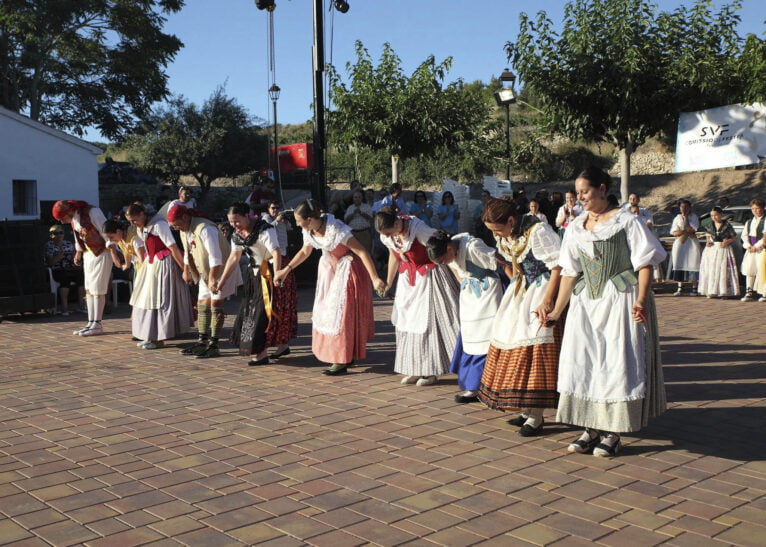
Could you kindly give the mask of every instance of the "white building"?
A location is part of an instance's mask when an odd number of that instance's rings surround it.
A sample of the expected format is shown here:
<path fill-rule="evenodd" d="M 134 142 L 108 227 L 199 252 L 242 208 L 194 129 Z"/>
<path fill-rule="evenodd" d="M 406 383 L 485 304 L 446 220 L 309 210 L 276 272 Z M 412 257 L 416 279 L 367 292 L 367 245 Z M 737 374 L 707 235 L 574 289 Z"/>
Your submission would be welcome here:
<path fill-rule="evenodd" d="M 95 205 L 99 204 L 98 172 L 97 155 L 101 153 L 100 149 L 84 141 L 4 108 L 0 106 L 0 220 L 26 220 L 40 218 L 41 210 L 47 207 L 48 215 L 53 202 L 64 199 L 83 200 Z"/>

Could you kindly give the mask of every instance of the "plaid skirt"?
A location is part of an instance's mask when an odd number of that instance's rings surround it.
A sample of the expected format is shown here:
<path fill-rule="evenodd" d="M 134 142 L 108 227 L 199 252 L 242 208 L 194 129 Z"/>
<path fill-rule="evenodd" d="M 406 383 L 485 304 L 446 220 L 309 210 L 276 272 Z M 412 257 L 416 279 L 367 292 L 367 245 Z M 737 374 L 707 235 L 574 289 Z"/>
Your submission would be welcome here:
<path fill-rule="evenodd" d="M 560 321 L 554 328 L 554 342 L 503 350 L 490 345 L 478 395 L 479 400 L 492 409 L 502 410 L 532 408 L 557 408 L 559 396 L 557 390 L 558 363 L 563 329 Z"/>

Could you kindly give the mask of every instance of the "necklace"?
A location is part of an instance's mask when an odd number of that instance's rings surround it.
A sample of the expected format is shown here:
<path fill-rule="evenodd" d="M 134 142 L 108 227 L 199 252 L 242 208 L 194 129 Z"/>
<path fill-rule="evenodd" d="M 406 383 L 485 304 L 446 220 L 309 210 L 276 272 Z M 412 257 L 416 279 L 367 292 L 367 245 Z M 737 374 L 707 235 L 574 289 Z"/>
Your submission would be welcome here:
<path fill-rule="evenodd" d="M 595 213 L 595 214 L 589 211 L 588 213 L 589 217 L 589 219 L 595 221 L 593 222 L 598 222 L 601 218 L 603 216 L 615 208 L 607 205 L 606 208 L 599 213 Z"/>

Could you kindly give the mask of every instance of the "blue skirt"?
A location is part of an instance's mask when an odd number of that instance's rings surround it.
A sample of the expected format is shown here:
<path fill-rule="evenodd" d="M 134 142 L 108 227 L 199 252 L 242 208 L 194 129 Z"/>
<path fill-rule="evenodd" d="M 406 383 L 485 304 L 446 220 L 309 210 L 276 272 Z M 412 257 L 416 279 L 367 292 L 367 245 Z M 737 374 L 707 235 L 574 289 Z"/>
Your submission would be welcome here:
<path fill-rule="evenodd" d="M 463 351 L 462 334 L 459 332 L 456 345 L 451 362 L 450 372 L 457 374 L 458 378 L 458 383 L 461 390 L 470 391 L 478 391 L 480 386 L 482 376 L 487 355 L 474 355 L 468 354 Z"/>

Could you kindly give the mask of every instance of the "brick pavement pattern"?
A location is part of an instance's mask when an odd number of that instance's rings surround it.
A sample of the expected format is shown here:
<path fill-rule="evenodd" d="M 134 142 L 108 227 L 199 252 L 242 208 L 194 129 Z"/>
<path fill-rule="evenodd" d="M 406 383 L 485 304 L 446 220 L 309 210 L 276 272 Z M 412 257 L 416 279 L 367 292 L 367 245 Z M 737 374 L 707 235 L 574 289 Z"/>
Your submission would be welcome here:
<path fill-rule="evenodd" d="M 565 452 L 578 431 L 547 418 L 545 437 L 522 438 L 504 421 L 509 417 L 476 404 L 458 405 L 452 399 L 458 389 L 453 375 L 430 387 L 402 386 L 392 373 L 393 341 L 389 301 L 376 300 L 377 335 L 367 360 L 344 377 L 325 377 L 310 351 L 309 313 L 313 291 L 303 288 L 300 293 L 301 329 L 290 356 L 274 364 L 253 369 L 225 343 L 221 359 L 201 360 L 179 356 L 176 341 L 160 351 L 139 350 L 131 341 L 126 306 L 104 320 L 106 336 L 84 339 L 70 335 L 82 318 L 33 316 L 6 318 L 0 325 L 0 543 L 19 545 L 280 545 L 477 545 L 766 545 L 766 354 L 763 304 L 658 296 L 669 411 L 639 434 L 624 436 L 625 450 L 613 461 Z"/>

